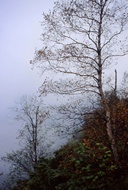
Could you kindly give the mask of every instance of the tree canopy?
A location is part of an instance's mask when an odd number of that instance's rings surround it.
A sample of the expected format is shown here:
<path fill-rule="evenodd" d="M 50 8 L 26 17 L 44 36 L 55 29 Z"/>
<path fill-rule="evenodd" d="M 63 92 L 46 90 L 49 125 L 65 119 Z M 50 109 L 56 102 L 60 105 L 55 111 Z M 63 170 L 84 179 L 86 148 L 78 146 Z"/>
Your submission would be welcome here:
<path fill-rule="evenodd" d="M 112 127 L 111 114 L 110 107 L 105 96 L 105 92 L 103 78 L 104 76 L 103 71 L 114 63 L 114 59 L 128 54 L 128 40 L 125 32 L 126 32 L 128 21 L 128 11 L 127 0 L 120 1 L 118 0 L 92 0 L 78 1 L 71 0 L 67 1 L 57 1 L 52 11 L 47 14 L 44 14 L 44 19 L 42 23 L 44 31 L 42 37 L 43 47 L 35 52 L 35 57 L 31 64 L 39 66 L 42 72 L 53 73 L 58 74 L 58 78 L 56 77 L 50 80 L 45 80 L 40 89 L 41 94 L 52 92 L 52 93 L 67 94 L 83 94 L 91 92 L 99 96 L 105 110 L 106 124 L 106 129 L 108 137 L 115 160 L 118 165 L 119 157 L 113 132 Z M 65 76 L 64 79 L 61 79 L 61 74 L 68 75 L 68 77 Z"/>

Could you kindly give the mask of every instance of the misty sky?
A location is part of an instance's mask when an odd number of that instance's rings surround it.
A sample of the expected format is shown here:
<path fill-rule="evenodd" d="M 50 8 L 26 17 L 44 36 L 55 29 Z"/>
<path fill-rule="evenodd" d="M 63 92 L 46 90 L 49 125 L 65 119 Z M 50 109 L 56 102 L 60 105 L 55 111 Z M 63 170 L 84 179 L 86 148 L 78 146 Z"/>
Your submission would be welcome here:
<path fill-rule="evenodd" d="M 14 106 L 14 101 L 19 99 L 23 94 L 31 94 L 36 93 L 43 79 L 39 75 L 36 69 L 32 70 L 29 61 L 33 59 L 35 48 L 41 47 L 41 43 L 40 38 L 42 32 L 41 23 L 43 17 L 42 14 L 43 12 L 47 12 L 53 5 L 54 0 L 0 0 L 0 146 L 1 150 L 0 153 L 0 157 L 10 150 L 12 150 L 16 144 L 16 140 L 15 140 L 18 127 L 18 123 L 15 123 L 12 119 L 10 110 L 7 108 Z M 127 58 L 121 58 L 119 62 L 120 64 L 116 66 L 111 68 L 113 71 L 117 67 L 119 82 L 121 79 L 122 73 L 128 69 L 127 62 Z"/>
<path fill-rule="evenodd" d="M 12 120 L 12 114 L 9 108 L 10 107 L 14 106 L 14 101 L 18 101 L 22 95 L 26 94 L 30 95 L 36 93 L 43 79 L 38 75 L 38 70 L 32 70 L 29 61 L 33 59 L 34 53 L 36 47 L 40 47 L 41 45 L 40 37 L 42 32 L 41 23 L 43 17 L 42 14 L 43 12 L 47 12 L 53 5 L 54 0 L 0 0 L 0 151 L 0 157 L 4 155 L 11 150 L 16 146 L 16 139 L 18 124 Z"/>

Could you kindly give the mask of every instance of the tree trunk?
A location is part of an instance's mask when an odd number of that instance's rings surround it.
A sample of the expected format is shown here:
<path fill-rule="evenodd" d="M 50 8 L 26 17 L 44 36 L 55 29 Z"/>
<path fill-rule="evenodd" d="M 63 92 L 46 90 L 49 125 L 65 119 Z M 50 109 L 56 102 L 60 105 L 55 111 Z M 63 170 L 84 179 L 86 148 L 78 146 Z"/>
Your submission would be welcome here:
<path fill-rule="evenodd" d="M 101 101 L 103 105 L 105 111 L 106 121 L 106 129 L 110 144 L 114 158 L 116 164 L 118 164 L 119 158 L 118 154 L 117 147 L 114 135 L 113 134 L 112 126 L 111 121 L 111 111 L 108 104 L 107 99 L 105 97 L 102 87 L 102 70 L 99 75 L 99 82 L 98 87 L 99 85 L 99 90 L 101 98 Z"/>
<path fill-rule="evenodd" d="M 111 114 L 109 108 L 108 108 L 105 110 L 106 114 L 106 128 L 110 143 L 111 147 L 114 157 L 115 163 L 118 164 L 119 159 L 118 150 L 117 152 L 117 147 L 114 135 L 113 134 L 111 120 Z M 108 105 L 105 106 L 108 107 Z"/>
<path fill-rule="evenodd" d="M 102 56 L 102 48 L 101 44 L 102 38 L 101 40 L 102 32 L 102 26 L 104 5 L 102 0 L 100 0 L 100 8 L 101 6 L 100 15 L 99 25 L 98 34 L 98 41 L 97 48 L 98 64 L 98 70 L 97 68 L 98 79 L 97 81 L 99 93 L 100 93 L 101 101 L 103 104 L 105 110 L 106 118 L 106 128 L 109 140 L 113 154 L 115 162 L 116 163 L 118 163 L 119 158 L 117 148 L 115 139 L 113 134 L 111 120 L 111 112 L 106 98 L 105 97 L 104 91 L 103 91 L 102 74 L 103 69 Z"/>

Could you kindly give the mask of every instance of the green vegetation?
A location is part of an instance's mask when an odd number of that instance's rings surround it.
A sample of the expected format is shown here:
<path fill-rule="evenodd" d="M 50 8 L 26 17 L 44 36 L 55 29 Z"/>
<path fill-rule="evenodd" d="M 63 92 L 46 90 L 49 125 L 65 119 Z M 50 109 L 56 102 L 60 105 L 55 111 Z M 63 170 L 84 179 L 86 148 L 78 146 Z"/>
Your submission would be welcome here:
<path fill-rule="evenodd" d="M 77 141 L 74 139 L 68 143 L 59 150 L 55 152 L 54 158 L 41 158 L 36 166 L 35 171 L 30 173 L 29 180 L 25 181 L 18 182 L 18 187 L 13 189 L 19 189 L 23 190 L 25 186 L 29 190 L 71 190 L 89 190 L 100 189 L 102 190 L 113 189 L 116 187 L 117 190 L 126 189 L 126 184 L 128 184 L 128 179 L 126 174 L 128 169 L 128 163 L 127 165 L 128 157 L 127 134 L 127 128 L 128 118 L 126 117 L 128 113 L 128 99 L 114 97 L 113 104 L 112 101 L 113 94 L 109 94 L 108 101 L 111 102 L 111 108 L 113 116 L 114 121 L 113 128 L 117 144 L 119 157 L 118 165 L 114 160 L 111 148 L 108 140 L 104 132 L 104 111 L 102 105 L 90 115 L 87 122 L 82 126 L 84 134 L 82 138 Z M 114 114 L 117 116 L 114 118 Z"/>
<path fill-rule="evenodd" d="M 123 86 L 123 90 L 117 91 L 117 72 L 115 72 L 115 85 L 109 83 L 105 74 L 104 69 L 109 70 L 115 62 L 115 58 L 128 55 L 128 39 L 126 35 L 126 31 L 128 23 L 128 11 L 127 0 L 120 1 L 118 0 L 73 0 L 65 1 L 56 1 L 52 10 L 43 14 L 43 20 L 42 49 L 36 50 L 34 58 L 31 62 L 32 65 L 40 68 L 42 73 L 45 73 L 46 78 L 39 89 L 40 95 L 44 96 L 50 93 L 68 95 L 76 95 L 84 105 L 81 106 L 77 101 L 76 108 L 71 110 L 72 104 L 69 100 L 69 110 L 66 110 L 66 105 L 59 111 L 64 114 L 63 120 L 66 117 L 69 128 L 78 129 L 74 122 L 69 122 L 78 119 L 83 124 L 79 127 L 82 132 L 82 137 L 78 139 L 74 134 L 74 138 L 59 150 L 55 152 L 54 157 L 48 159 L 44 155 L 44 150 L 39 142 L 41 133 L 38 133 L 38 129 L 42 126 L 45 116 L 48 114 L 39 110 L 39 105 L 34 113 L 34 119 L 27 106 L 25 112 L 29 121 L 29 125 L 25 125 L 25 129 L 21 135 L 26 137 L 26 128 L 28 133 L 26 150 L 32 160 L 31 164 L 33 168 L 28 171 L 28 180 L 18 180 L 17 185 L 13 190 L 25 190 L 95 190 L 105 190 L 109 189 L 125 190 L 128 182 L 127 178 L 128 162 L 128 96 L 127 85 Z M 62 121 L 63 131 L 70 132 Z M 125 72 L 124 79 L 124 84 L 127 83 L 128 76 Z M 78 110 L 77 114 L 85 118 L 81 121 L 80 117 L 76 117 L 75 110 Z M 54 128 L 57 123 L 53 123 L 53 130 Z M 30 148 L 28 153 L 27 149 L 28 144 Z M 58 128 L 62 125 L 58 122 Z M 92 105 L 91 110 L 88 104 Z M 84 111 L 79 113 L 79 109 Z M 88 103 L 85 97 L 88 97 Z M 17 164 L 16 170 L 19 169 Z"/>

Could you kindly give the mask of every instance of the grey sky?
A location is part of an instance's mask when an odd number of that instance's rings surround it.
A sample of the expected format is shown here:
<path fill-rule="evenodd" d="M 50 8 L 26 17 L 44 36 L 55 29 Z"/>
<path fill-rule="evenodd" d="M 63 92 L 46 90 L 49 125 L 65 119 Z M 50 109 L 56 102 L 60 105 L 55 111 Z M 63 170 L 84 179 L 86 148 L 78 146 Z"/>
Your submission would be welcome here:
<path fill-rule="evenodd" d="M 18 127 L 18 123 L 16 123 L 9 118 L 11 118 L 10 111 L 8 108 L 14 105 L 14 101 L 19 99 L 23 94 L 31 94 L 36 93 L 42 81 L 38 74 L 38 70 L 31 70 L 31 66 L 28 62 L 33 58 L 34 54 L 35 48 L 41 45 L 40 37 L 42 32 L 41 23 L 43 17 L 42 14 L 43 12 L 47 12 L 53 5 L 54 0 L 9 0 L 0 0 L 0 149 L 1 149 L 0 153 L 0 157 L 4 155 L 7 152 L 12 150 L 16 145 L 16 135 Z"/>
<path fill-rule="evenodd" d="M 41 46 L 40 36 L 42 32 L 41 24 L 40 23 L 42 20 L 42 13 L 48 11 L 53 5 L 54 0 L 0 0 L 0 146 L 1 148 L 0 157 L 10 150 L 13 149 L 16 144 L 16 134 L 18 127 L 18 123 L 15 123 L 10 120 L 10 112 L 8 108 L 14 105 L 14 101 L 21 97 L 24 94 L 31 94 L 36 92 L 42 81 L 38 74 L 38 70 L 31 70 L 31 66 L 28 62 L 33 58 L 34 54 L 35 48 Z M 119 82 L 121 79 L 122 73 L 128 69 L 127 62 L 128 58 L 121 58 L 118 65 L 111 68 L 113 72 L 116 67 L 119 74 Z"/>

